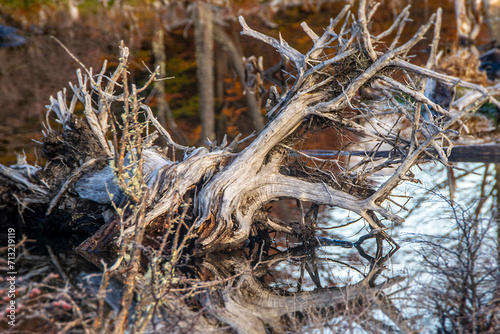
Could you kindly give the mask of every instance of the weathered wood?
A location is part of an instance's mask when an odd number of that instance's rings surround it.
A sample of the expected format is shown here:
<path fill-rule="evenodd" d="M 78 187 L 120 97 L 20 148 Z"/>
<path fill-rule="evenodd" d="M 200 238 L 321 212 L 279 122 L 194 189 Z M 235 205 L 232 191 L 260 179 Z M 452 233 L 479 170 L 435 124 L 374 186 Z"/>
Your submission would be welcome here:
<path fill-rule="evenodd" d="M 378 285 L 371 287 L 365 281 L 340 287 L 329 287 L 312 291 L 291 292 L 272 289 L 263 282 L 260 276 L 267 272 L 270 267 L 282 261 L 297 257 L 308 256 L 307 249 L 298 248 L 294 249 L 265 258 L 263 262 L 249 269 L 249 263 L 244 259 L 243 254 L 233 254 L 229 256 L 219 254 L 208 256 L 200 265 L 200 272 L 209 272 L 216 280 L 228 282 L 217 287 L 215 291 L 205 293 L 200 300 L 208 312 L 218 319 L 228 324 L 239 333 L 266 333 L 266 327 L 270 327 L 276 332 L 284 332 L 286 328 L 282 317 L 287 314 L 294 314 L 298 312 L 312 312 L 334 306 L 345 305 L 354 300 L 363 300 L 371 303 L 382 291 L 402 282 L 403 277 L 394 277 Z M 239 289 L 229 288 L 236 285 Z"/>
<path fill-rule="evenodd" d="M 213 29 L 213 15 L 211 5 L 203 2 L 197 2 L 195 12 L 197 17 L 194 21 L 195 29 L 195 48 L 197 67 L 197 71 L 200 102 L 200 112 L 202 127 L 202 131 L 200 140 L 202 143 L 207 139 L 211 141 L 215 140 L 215 122 L 214 99 L 214 72 L 213 68 L 214 64 Z"/>
<path fill-rule="evenodd" d="M 250 237 L 277 231 L 292 234 L 304 241 L 314 239 L 316 224 L 307 219 L 302 202 L 310 202 L 317 208 L 321 206 L 342 208 L 351 212 L 376 231 L 377 253 L 370 261 L 371 266 L 381 265 L 392 253 L 383 254 L 384 240 L 397 249 L 397 242 L 387 233 L 384 219 L 400 224 L 404 220 L 385 206 L 393 190 L 404 181 L 414 181 L 410 168 L 430 156 L 445 163 L 463 158 L 498 161 L 498 147 L 453 147 L 452 126 L 468 117 L 482 105 L 500 95 L 500 84 L 486 88 L 433 70 L 436 59 L 438 32 L 440 24 L 440 10 L 406 42 L 399 41 L 408 13 L 406 8 L 387 31 L 375 36 L 369 34 L 368 25 L 376 7 L 361 8 L 355 21 L 347 6 L 320 36 L 303 23 L 305 34 L 311 38 L 312 48 L 303 55 L 281 38 L 277 39 L 255 31 L 240 17 L 243 33 L 271 45 L 295 67 L 289 79 L 289 90 L 279 93 L 274 90 L 268 108 L 269 123 L 247 144 L 237 138 L 229 144 L 226 138 L 220 145 L 209 141 L 209 147 L 189 147 L 177 144 L 154 116 L 152 110 L 141 102 L 140 95 L 157 77 L 158 68 L 140 89 L 127 81 L 128 49 L 122 45 L 119 66 L 108 78 L 105 64 L 97 76 L 88 68 L 78 72 L 78 83 L 71 86 L 74 95 L 68 107 L 63 91 L 52 101 L 46 117 L 53 116 L 62 128 L 53 130 L 47 123 L 45 146 L 47 165 L 32 176 L 1 165 L 0 173 L 23 190 L 19 202 L 36 199 L 50 216 L 67 212 L 86 199 L 93 215 L 98 215 L 105 224 L 78 249 L 98 263 L 94 250 L 117 249 L 122 258 L 129 252 L 138 255 L 143 233 L 158 233 L 177 224 L 190 231 L 196 251 L 204 253 L 241 247 Z M 370 141 L 374 143 L 369 155 L 356 150 L 339 154 L 360 158 L 353 166 L 350 162 L 334 164 L 327 159 L 319 161 L 301 148 L 307 136 L 329 125 L 340 133 L 351 134 L 359 141 Z M 287 312 L 300 311 L 297 300 L 323 307 L 338 302 L 345 291 L 336 290 L 323 294 L 294 296 L 294 300 L 270 295 L 261 301 L 271 309 L 286 306 Z M 287 222 L 271 218 L 267 211 L 268 204 L 283 199 L 295 199 L 301 216 Z M 413 65 L 407 54 L 433 28 L 436 36 L 432 44 L 431 56 L 425 67 Z M 431 98 L 433 84 L 426 88 L 425 79 L 451 87 L 460 87 L 460 96 L 446 105 Z M 375 281 L 381 272 L 376 270 L 370 272 L 364 283 L 353 288 L 357 294 L 364 294 L 366 285 L 376 289 Z M 197 27 L 200 50 L 210 53 L 211 34 L 203 41 L 203 26 Z M 363 100 L 360 90 L 366 89 L 375 91 L 380 100 L 370 104 Z M 371 183 L 371 177 L 383 169 L 391 173 L 383 184 Z M 390 116 L 398 121 L 370 127 L 370 120 Z M 410 135 L 402 136 L 397 128 L 399 120 L 409 123 Z M 84 119 L 74 116 L 76 100 L 84 104 Z M 163 150 L 151 144 L 159 133 L 167 144 Z M 249 279 L 249 294 L 266 292 Z M 396 33 L 388 49 L 380 47 L 382 40 Z M 110 110 L 118 103 L 125 111 L 119 118 Z M 175 160 L 175 152 L 166 153 L 167 149 L 185 153 L 181 160 Z M 199 4 L 200 17 L 210 10 Z M 212 138 L 213 127 L 209 124 L 206 135 Z M 138 264 L 136 259 L 131 265 L 135 274 Z M 103 200 L 108 193 L 113 194 L 113 199 Z M 373 159 L 385 158 L 375 166 Z M 234 314 L 229 314 L 226 321 L 234 320 Z M 107 187 L 108 181 L 114 182 L 114 187 Z M 122 326 L 126 317 L 121 313 Z M 205 104 L 213 104 L 208 97 Z M 130 251 L 127 243 L 134 244 Z"/>

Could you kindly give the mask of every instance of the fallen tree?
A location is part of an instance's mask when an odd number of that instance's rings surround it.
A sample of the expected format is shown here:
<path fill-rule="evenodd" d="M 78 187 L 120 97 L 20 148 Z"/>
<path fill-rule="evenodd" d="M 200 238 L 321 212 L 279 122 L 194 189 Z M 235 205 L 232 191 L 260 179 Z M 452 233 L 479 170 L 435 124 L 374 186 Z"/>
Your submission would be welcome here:
<path fill-rule="evenodd" d="M 486 88 L 432 71 L 435 60 L 441 15 L 433 15 L 428 23 L 420 29 L 410 41 L 400 45 L 398 38 L 408 16 L 408 8 L 400 15 L 391 28 L 378 36 L 369 36 L 367 21 L 374 13 L 360 10 L 358 22 L 350 22 L 347 6 L 319 38 L 305 23 L 303 28 L 315 44 L 305 56 L 291 47 L 284 40 L 279 41 L 250 29 L 242 18 L 243 33 L 261 40 L 273 46 L 295 66 L 294 84 L 268 112 L 269 123 L 248 146 L 238 153 L 238 139 L 229 144 L 225 141 L 220 145 L 210 141 L 208 149 L 181 146 L 173 142 L 168 133 L 155 119 L 149 107 L 141 103 L 137 96 L 144 88 L 112 96 L 116 80 L 121 77 L 126 81 L 127 49 L 122 47 L 121 65 L 103 90 L 104 68 L 97 78 L 81 76 L 79 86 L 74 86 L 75 97 L 85 104 L 87 121 L 101 148 L 101 156 L 119 161 L 128 159 L 126 155 L 134 155 L 128 168 L 137 168 L 142 161 L 150 165 L 144 173 L 148 175 L 148 190 L 140 195 L 125 193 L 130 197 L 143 200 L 147 205 L 145 215 L 146 225 L 152 224 L 159 218 L 177 211 L 187 197 L 193 198 L 194 223 L 198 231 L 198 246 L 207 251 L 228 248 L 240 245 L 258 228 L 294 233 L 292 226 L 285 222 L 276 222 L 265 216 L 263 209 L 266 204 L 284 198 L 291 198 L 320 205 L 339 207 L 356 213 L 367 221 L 372 228 L 384 228 L 379 218 L 399 223 L 403 220 L 381 205 L 389 199 L 392 190 L 404 180 L 411 179 L 410 168 L 432 147 L 437 153 L 435 157 L 446 164 L 448 156 L 441 147 L 443 142 L 450 148 L 453 134 L 451 126 L 464 120 L 486 102 L 491 101 L 498 92 L 498 87 Z M 332 169 L 311 167 L 305 164 L 293 165 L 294 139 L 324 126 L 330 126 L 376 141 L 374 147 L 389 146 L 393 153 L 379 165 L 366 168 L 372 160 L 372 152 L 354 166 L 345 166 L 335 173 Z M 105 139 L 109 128 L 108 117 L 111 103 L 120 102 L 131 103 L 126 117 L 133 118 L 143 109 L 149 122 L 137 126 L 147 127 L 150 122 L 167 141 L 169 148 L 185 152 L 182 161 L 175 162 L 162 158 L 149 160 L 149 156 L 159 155 L 152 148 L 142 156 L 130 149 L 140 145 L 127 143 L 128 137 L 122 139 L 126 145 L 111 147 Z M 447 108 L 434 102 L 425 93 L 426 81 L 438 81 L 455 91 L 461 87 L 469 91 L 456 100 Z M 412 47 L 424 37 L 433 24 L 436 30 L 432 51 L 426 67 L 415 66 L 406 60 Z M 52 111 L 58 111 L 58 119 L 68 131 L 73 121 L 72 112 L 62 99 L 53 100 Z M 384 94 L 384 101 L 369 105 L 357 97 L 357 90 L 369 86 Z M 385 131 L 365 125 L 379 115 L 394 114 L 397 118 L 396 124 L 388 124 Z M 379 170 L 397 167 L 391 177 L 378 188 L 370 185 L 370 177 Z M 375 46 L 396 30 L 395 38 L 386 52 L 377 52 Z M 410 139 L 398 135 L 398 124 L 404 120 L 409 121 L 412 129 Z M 101 99 L 98 105 L 92 105 L 87 80 Z M 124 222 L 125 234 L 133 234 L 133 218 Z M 393 78 L 406 77 L 408 84 L 403 84 Z M 333 31 L 343 20 L 343 24 L 338 34 Z M 356 120 L 365 118 L 368 122 L 361 126 Z M 334 159 L 323 161 L 327 166 Z M 118 184 L 125 190 L 127 183 Z M 118 168 L 117 175 L 124 172 Z M 133 134 L 140 140 L 140 134 Z"/>
<path fill-rule="evenodd" d="M 377 253 L 374 257 L 364 254 L 373 268 L 360 284 L 366 289 L 380 290 L 375 281 L 382 271 L 382 265 L 398 247 L 383 220 L 399 224 L 404 222 L 390 207 L 392 191 L 404 181 L 417 182 L 411 170 L 422 158 L 433 158 L 447 165 L 447 156 L 457 133 L 454 129 L 485 103 L 495 103 L 500 86 L 482 87 L 435 71 L 441 16 L 439 11 L 407 42 L 401 43 L 400 36 L 409 16 L 409 6 L 402 12 L 389 29 L 375 36 L 370 34 L 369 23 L 378 6 L 368 7 L 363 0 L 354 21 L 347 5 L 320 36 L 303 23 L 302 28 L 314 44 L 305 55 L 282 40 L 278 40 L 255 31 L 240 17 L 243 33 L 272 46 L 294 66 L 289 76 L 290 87 L 286 91 L 273 90 L 267 105 L 268 122 L 262 131 L 249 138 L 207 143 L 207 147 L 190 147 L 176 144 L 140 97 L 150 83 L 158 79 L 159 69 L 152 73 L 147 83 L 141 88 L 129 83 L 127 73 L 130 52 L 122 44 L 119 65 L 108 77 L 106 62 L 97 75 L 90 69 L 78 70 L 78 83 L 70 86 L 73 95 L 68 105 L 65 90 L 52 99 L 48 111 L 42 153 L 47 162 L 43 168 L 20 164 L 10 167 L 1 166 L 2 196 L 6 202 L 17 205 L 24 218 L 43 212 L 47 220 L 79 221 L 73 214 L 96 217 L 103 226 L 80 245 L 79 251 L 99 265 L 101 258 L 97 251 L 117 249 L 116 268 L 126 264 L 128 277 L 136 281 L 139 276 L 142 247 L 133 247 L 169 230 L 169 243 L 189 247 L 199 253 L 240 248 L 249 238 L 257 237 L 265 241 L 265 236 L 277 232 L 293 235 L 305 244 L 317 245 L 323 243 L 316 236 L 317 216 L 320 207 L 338 207 L 354 213 L 370 227 L 370 236 L 377 240 Z M 322 159 L 310 155 L 295 146 L 309 135 L 326 127 L 332 127 L 339 132 L 371 143 L 364 157 L 344 160 L 339 156 Z M 292 221 L 279 220 L 268 215 L 268 204 L 284 199 L 295 199 L 301 215 Z M 424 67 L 410 63 L 410 50 L 428 35 L 432 27 L 434 35 L 429 58 Z M 116 322 L 125 327 L 135 285 L 128 280 L 121 312 Z M 437 82 L 453 92 L 453 101 L 441 106 L 432 95 Z M 313 307 L 322 308 L 329 293 L 320 292 L 307 300 Z M 379 186 L 370 179 L 382 171 L 390 171 L 390 176 Z M 163 149 L 152 145 L 157 136 L 162 136 L 167 144 Z M 366 102 L 363 91 L 375 91 L 376 101 Z M 84 117 L 75 116 L 77 103 L 83 104 Z M 404 135 L 400 127 L 409 123 L 410 135 Z M 173 247 L 170 256 L 186 250 Z M 379 148 L 390 152 L 381 157 L 377 153 Z M 189 239 L 179 243 L 180 235 L 189 235 Z M 392 246 L 392 251 L 384 253 L 386 243 Z M 53 126 L 52 116 L 60 127 Z M 115 114 L 118 107 L 124 112 Z"/>

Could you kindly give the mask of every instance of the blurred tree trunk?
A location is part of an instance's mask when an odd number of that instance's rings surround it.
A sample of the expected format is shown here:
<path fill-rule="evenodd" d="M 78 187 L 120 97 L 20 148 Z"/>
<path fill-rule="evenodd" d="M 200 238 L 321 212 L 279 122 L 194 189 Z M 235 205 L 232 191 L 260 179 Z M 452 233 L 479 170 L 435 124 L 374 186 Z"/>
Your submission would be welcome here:
<path fill-rule="evenodd" d="M 157 114 L 159 120 L 163 125 L 167 125 L 179 141 L 183 144 L 187 144 L 188 142 L 187 138 L 178 127 L 174 119 L 172 112 L 166 99 L 165 98 L 165 84 L 164 80 L 158 80 L 154 82 L 154 86 L 158 109 Z M 152 49 L 155 59 L 155 68 L 160 67 L 160 78 L 166 78 L 166 53 L 164 41 L 164 35 L 163 28 L 161 28 L 161 24 L 158 24 L 158 28 L 155 33 L 152 43 Z"/>
<path fill-rule="evenodd" d="M 481 0 L 454 0 L 455 6 L 455 11 L 458 37 L 460 46 L 464 47 L 468 47 L 474 43 L 480 31 L 481 25 L 483 21 L 483 17 L 481 12 L 482 2 Z"/>
<path fill-rule="evenodd" d="M 214 74 L 213 25 L 213 16 L 211 8 L 206 4 L 199 2 L 197 5 L 194 25 L 195 33 L 195 53 L 197 65 L 197 72 L 199 92 L 199 99 L 201 122 L 202 127 L 200 141 L 203 142 L 208 138 L 210 141 L 215 140 L 214 86 Z"/>
<path fill-rule="evenodd" d="M 486 16 L 486 21 L 488 28 L 491 40 L 494 41 L 497 46 L 500 41 L 500 0 L 484 0 L 484 4 Z"/>
<path fill-rule="evenodd" d="M 500 268 L 500 164 L 496 162 L 495 167 L 495 178 L 496 184 L 495 182 L 496 194 L 496 209 L 494 212 L 494 218 L 497 225 L 497 240 L 496 245 L 497 257 L 496 259 L 497 263 L 497 267 Z M 500 282 L 498 282 L 499 284 L 500 286 Z"/>
<path fill-rule="evenodd" d="M 116 11 L 120 11 L 122 9 L 124 2 L 123 4 L 123 0 L 114 0 L 113 2 L 112 9 Z"/>

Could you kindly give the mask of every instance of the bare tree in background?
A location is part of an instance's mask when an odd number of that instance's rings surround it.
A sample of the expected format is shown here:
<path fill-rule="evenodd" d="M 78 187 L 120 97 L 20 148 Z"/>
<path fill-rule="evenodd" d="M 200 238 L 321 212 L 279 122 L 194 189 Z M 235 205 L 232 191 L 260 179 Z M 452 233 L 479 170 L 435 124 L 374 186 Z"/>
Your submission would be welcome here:
<path fill-rule="evenodd" d="M 195 13 L 196 13 L 194 22 L 195 32 L 195 48 L 197 67 L 197 74 L 199 91 L 200 113 L 202 130 L 200 138 L 201 142 L 207 140 L 211 141 L 215 140 L 214 81 L 214 57 L 213 34 L 213 21 L 211 5 L 203 2 L 196 3 Z"/>

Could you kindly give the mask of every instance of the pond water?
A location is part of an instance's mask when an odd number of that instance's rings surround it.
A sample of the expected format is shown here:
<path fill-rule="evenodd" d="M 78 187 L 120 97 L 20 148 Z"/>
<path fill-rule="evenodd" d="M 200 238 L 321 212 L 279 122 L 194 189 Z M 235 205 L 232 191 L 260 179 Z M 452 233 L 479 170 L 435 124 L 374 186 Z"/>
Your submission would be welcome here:
<path fill-rule="evenodd" d="M 389 291 L 392 307 L 417 332 L 433 332 L 442 326 L 440 315 L 433 308 L 437 302 L 428 293 L 435 290 L 446 291 L 457 289 L 457 284 L 468 291 L 467 278 L 445 277 L 448 269 L 451 275 L 462 275 L 463 265 L 473 263 L 477 271 L 476 275 L 482 290 L 496 291 L 497 287 L 499 257 L 497 251 L 499 227 L 494 217 L 498 207 L 495 189 L 497 185 L 495 165 L 478 163 L 457 163 L 453 172 L 455 187 L 452 203 L 450 199 L 450 171 L 441 165 L 433 163 L 424 163 L 412 169 L 420 184 L 406 183 L 399 187 L 394 194 L 393 200 L 406 208 L 398 212 L 406 221 L 395 227 L 388 221 L 390 234 L 401 248 L 392 255 L 381 278 L 405 277 L 404 281 Z M 315 249 L 314 255 L 309 254 L 308 261 L 314 262 L 317 272 L 301 270 L 300 256 L 280 263 L 274 268 L 271 286 L 293 292 L 302 290 L 316 291 L 319 281 L 322 287 L 354 284 L 364 278 L 371 270 L 367 260 L 361 257 L 355 248 L 348 249 L 337 246 L 323 246 Z M 337 317 L 332 316 L 318 332 L 336 333 L 340 330 L 356 333 L 384 332 L 382 323 L 393 329 L 387 332 L 397 332 L 404 329 L 403 322 L 399 323 L 387 309 L 375 303 L 367 312 L 374 318 L 361 324 L 342 314 Z M 356 220 L 357 216 L 342 209 L 332 209 L 324 212 L 318 225 L 321 236 L 353 242 L 370 230 L 360 220 L 341 228 L 335 228 Z M 465 240 L 472 237 L 479 238 L 482 234 L 482 239 L 474 244 L 474 254 L 469 253 Z M 362 244 L 365 251 L 372 255 L 376 253 L 376 244 L 368 241 Z M 438 297 L 442 303 L 453 302 L 455 297 L 444 294 Z M 481 303 L 490 303 L 495 294 L 482 296 Z M 475 299 L 465 292 L 462 297 L 469 300 Z M 380 178 L 377 182 L 383 182 L 385 178 Z M 442 270 L 437 264 L 447 268 Z"/>
<path fill-rule="evenodd" d="M 361 299 L 351 299 L 363 288 L 357 283 L 374 270 L 358 249 L 333 246 L 307 247 L 291 239 L 283 241 L 278 235 L 269 252 L 263 252 L 263 244 L 248 245 L 240 250 L 193 259 L 182 265 L 182 271 L 189 276 L 189 286 L 198 286 L 197 300 L 198 306 L 185 311 L 185 322 L 200 318 L 191 312 L 199 307 L 207 314 L 228 324 L 242 333 L 261 333 L 262 328 L 272 328 L 276 332 L 339 333 L 399 333 L 406 326 L 420 332 L 434 332 L 440 325 L 439 313 L 435 312 L 437 302 L 455 302 L 452 296 L 441 296 L 435 301 L 429 293 L 454 291 L 456 283 L 468 289 L 467 282 L 470 278 L 445 280 L 442 273 L 462 273 L 464 264 L 472 258 L 475 267 L 473 272 L 478 279 L 476 291 L 497 291 L 498 273 L 497 243 L 498 227 L 493 219 L 497 207 L 496 188 L 496 172 L 494 164 L 458 163 L 454 172 L 456 187 L 453 207 L 449 200 L 449 170 L 431 162 L 414 167 L 413 171 L 422 183 L 401 185 L 393 199 L 409 211 L 401 210 L 398 214 L 406 219 L 399 227 L 388 224 L 390 235 L 402 247 L 389 258 L 375 283 L 395 284 L 389 289 L 385 289 L 379 302 Z M 79 305 L 93 307 L 102 277 L 99 270 L 72 251 L 58 247 L 47 251 L 46 244 L 51 242 L 43 241 L 36 250 L 31 242 L 26 244 L 25 253 L 19 260 L 19 300 L 24 307 L 19 314 L 19 319 L 36 319 L 50 332 L 53 325 L 46 323 L 29 305 L 50 312 L 63 325 L 71 307 L 64 312 L 64 302 L 72 301 Z M 322 237 L 353 243 L 369 231 L 360 220 L 342 228 L 333 228 L 357 219 L 356 215 L 337 209 L 321 212 L 318 227 Z M 113 312 L 117 312 L 124 287 L 119 281 L 112 280 L 108 287 L 107 302 Z M 463 249 L 464 241 L 473 234 L 476 239 L 484 231 L 489 228 L 475 254 L 469 254 Z M 369 239 L 360 244 L 368 256 L 375 256 L 378 249 L 374 239 Z M 467 234 L 461 222 L 474 219 L 478 222 Z M 311 310 L 311 305 L 319 307 L 326 305 L 345 305 L 328 308 L 320 312 Z M 30 331 L 34 330 L 30 323 L 22 322 L 18 328 Z M 493 300 L 488 294 L 479 300 L 486 305 Z M 0 289 L 6 289 L 8 282 L 0 280 Z M 445 271 L 439 271 L 435 264 L 446 266 Z M 280 324 L 282 317 L 287 318 L 287 326 Z M 383 250 L 386 254 L 391 248 L 385 243 Z M 8 328 L 0 321 L 0 330 Z M 249 323 L 253 324 L 252 331 L 248 330 Z M 86 304 L 79 304 L 82 297 Z M 159 322 L 173 319 L 164 318 Z"/>

